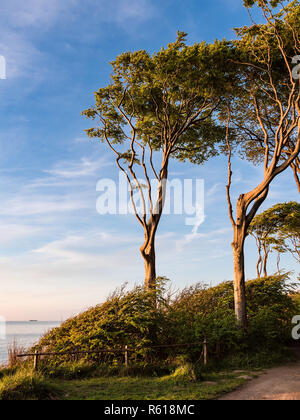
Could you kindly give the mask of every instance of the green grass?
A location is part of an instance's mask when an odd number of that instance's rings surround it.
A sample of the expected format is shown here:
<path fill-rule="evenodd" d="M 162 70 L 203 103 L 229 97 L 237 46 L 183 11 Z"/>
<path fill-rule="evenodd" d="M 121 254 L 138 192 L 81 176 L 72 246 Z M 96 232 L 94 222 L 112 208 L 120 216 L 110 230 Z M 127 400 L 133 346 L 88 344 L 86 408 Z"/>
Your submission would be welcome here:
<path fill-rule="evenodd" d="M 82 362 L 63 366 L 55 371 L 34 372 L 25 366 L 14 370 L 3 370 L 0 379 L 0 400 L 176 400 L 207 400 L 216 399 L 221 396 L 236 389 L 253 377 L 258 375 L 260 371 L 249 371 L 249 369 L 237 371 L 222 371 L 216 372 L 204 371 L 197 365 L 186 363 L 179 366 L 167 374 L 158 374 L 157 369 L 150 372 L 150 367 L 143 372 L 135 366 L 117 371 L 86 365 Z"/>
<path fill-rule="evenodd" d="M 28 371 L 21 369 L 15 373 L 4 376 L 0 381 L 0 400 L 4 401 L 27 400 L 48 400 L 60 398 L 60 391 L 54 384 L 45 379 L 45 377 L 39 373 Z"/>
<path fill-rule="evenodd" d="M 56 380 L 52 382 L 55 387 L 60 390 L 61 395 L 61 399 L 66 400 L 207 400 L 216 399 L 224 394 L 234 390 L 246 382 L 248 380 L 239 378 L 242 374 L 228 374 L 220 373 L 218 374 L 206 375 L 203 382 L 191 382 L 181 379 L 177 379 L 172 375 L 160 378 L 132 378 L 128 377 L 124 378 L 111 377 L 107 378 L 94 378 L 82 380 L 62 381 Z M 245 375 L 250 375 L 246 371 Z"/>

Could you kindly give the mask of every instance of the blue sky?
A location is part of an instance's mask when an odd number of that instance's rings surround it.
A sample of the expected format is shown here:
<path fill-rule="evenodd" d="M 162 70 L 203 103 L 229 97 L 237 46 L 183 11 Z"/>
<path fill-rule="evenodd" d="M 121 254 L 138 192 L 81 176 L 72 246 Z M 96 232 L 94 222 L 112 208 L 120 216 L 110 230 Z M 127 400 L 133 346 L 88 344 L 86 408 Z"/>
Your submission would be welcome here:
<path fill-rule="evenodd" d="M 110 71 L 109 63 L 122 51 L 142 49 L 156 51 L 174 39 L 178 29 L 187 32 L 189 43 L 234 36 L 231 28 L 247 24 L 249 19 L 239 0 L 213 0 L 209 2 L 190 0 L 114 0 L 110 2 L 99 0 L 26 0 L 11 0 L 0 5 L 0 54 L 7 59 L 7 80 L 0 80 L 0 277 L 1 286 L 0 314 L 10 320 L 45 319 L 63 319 L 103 300 L 108 293 L 123 282 L 138 283 L 143 282 L 143 263 L 138 251 L 144 236 L 133 216 L 99 216 L 96 211 L 96 184 L 99 179 L 109 177 L 117 179 L 118 175 L 110 154 L 105 147 L 86 138 L 83 130 L 89 126 L 79 113 L 94 103 L 93 92 L 108 83 Z M 197 235 L 191 238 L 191 228 L 185 225 L 183 216 L 163 217 L 158 236 L 158 274 L 169 277 L 178 288 L 200 281 L 210 284 L 232 279 L 231 230 L 225 199 L 226 167 L 223 158 L 215 158 L 202 167 L 196 167 L 186 164 L 172 163 L 171 173 L 190 178 L 204 178 L 206 185 L 206 218 Z M 235 159 L 234 193 L 239 194 L 256 185 L 261 176 L 261 169 Z M 298 200 L 298 194 L 289 171 L 273 183 L 266 208 L 280 201 Z M 254 244 L 249 240 L 247 244 L 247 278 L 254 278 L 256 256 Z M 291 259 L 287 256 L 284 260 L 287 269 L 298 269 Z"/>

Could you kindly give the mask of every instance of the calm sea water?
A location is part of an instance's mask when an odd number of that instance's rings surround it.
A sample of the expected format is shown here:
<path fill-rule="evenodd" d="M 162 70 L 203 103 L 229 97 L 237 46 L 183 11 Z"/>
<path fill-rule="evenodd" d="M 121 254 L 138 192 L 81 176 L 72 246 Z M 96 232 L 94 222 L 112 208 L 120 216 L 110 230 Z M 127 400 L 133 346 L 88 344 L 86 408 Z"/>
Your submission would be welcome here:
<path fill-rule="evenodd" d="M 5 364 L 7 361 L 7 349 L 9 345 L 15 341 L 18 345 L 23 347 L 27 349 L 37 342 L 45 333 L 53 328 L 57 327 L 61 324 L 61 322 L 50 322 L 6 322 L 6 340 L 0 340 L 0 364 Z"/>

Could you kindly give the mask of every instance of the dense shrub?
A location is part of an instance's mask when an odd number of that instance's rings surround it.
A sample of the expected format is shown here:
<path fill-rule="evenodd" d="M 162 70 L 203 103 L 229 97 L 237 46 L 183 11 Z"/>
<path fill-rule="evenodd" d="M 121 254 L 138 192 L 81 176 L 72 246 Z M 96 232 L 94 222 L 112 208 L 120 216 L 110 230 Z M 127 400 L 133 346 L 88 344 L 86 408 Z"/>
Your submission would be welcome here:
<path fill-rule="evenodd" d="M 171 339 L 176 338 L 177 343 L 187 340 L 193 342 L 207 340 L 210 354 L 213 358 L 219 359 L 234 354 L 259 351 L 272 351 L 281 347 L 289 340 L 291 332 L 291 321 L 293 316 L 297 311 L 296 305 L 291 296 L 294 286 L 288 283 L 288 276 L 280 275 L 247 282 L 246 287 L 249 324 L 247 333 L 237 328 L 234 313 L 234 302 L 233 285 L 230 281 L 213 288 L 206 288 L 200 285 L 193 286 L 192 288 L 186 289 L 177 296 L 169 312 L 169 328 Z M 195 356 L 190 352 L 191 357 Z"/>
<path fill-rule="evenodd" d="M 300 293 L 299 291 L 295 293 L 292 296 L 292 298 L 294 302 L 297 307 L 297 314 L 300 315 Z"/>
<path fill-rule="evenodd" d="M 243 356 L 245 360 L 256 359 L 255 353 L 259 352 L 264 355 L 280 350 L 289 339 L 291 331 L 291 319 L 297 312 L 297 306 L 292 297 L 293 285 L 289 284 L 287 274 L 247 282 L 247 297 L 249 320 L 249 327 L 247 332 L 237 328 L 234 313 L 233 282 L 226 282 L 215 287 L 207 287 L 200 284 L 184 290 L 171 299 L 166 297 L 165 282 L 160 282 L 159 290 L 155 294 L 138 287 L 128 292 L 123 287 L 108 298 L 105 303 L 89 310 L 67 321 L 59 328 L 53 330 L 42 339 L 37 347 L 37 350 L 59 352 L 82 350 L 98 351 L 102 348 L 122 348 L 126 345 L 137 351 L 130 352 L 130 364 L 146 370 L 151 363 L 166 362 L 173 363 L 182 356 L 186 363 L 199 361 L 204 339 L 207 339 L 210 362 L 216 363 L 229 357 L 238 360 Z M 99 361 L 99 353 L 85 358 L 83 366 L 75 365 L 73 373 L 68 370 L 65 374 L 63 365 L 59 374 L 64 376 L 78 377 L 89 369 L 90 363 L 104 364 L 108 363 L 111 369 L 120 365 L 124 360 L 124 354 L 119 355 L 103 354 Z M 71 360 L 68 356 L 41 361 L 48 370 Z M 188 345 L 178 348 L 150 348 L 148 347 L 177 344 Z M 176 366 L 182 366 L 181 361 Z M 197 345 L 187 346 L 193 343 Z"/>
<path fill-rule="evenodd" d="M 140 286 L 131 291 L 126 291 L 124 286 L 109 297 L 105 303 L 95 307 L 63 323 L 61 327 L 54 329 L 44 336 L 33 350 L 56 352 L 96 351 L 98 352 L 93 355 L 86 356 L 86 360 L 92 361 L 117 363 L 124 358 L 124 353 L 114 355 L 103 353 L 99 355 L 98 349 L 116 349 L 126 347 L 137 349 L 131 356 L 137 360 L 142 360 L 152 352 L 146 348 L 159 344 L 159 338 L 164 332 L 165 318 L 164 314 L 166 303 L 163 297 L 164 280 L 159 283 L 158 293 L 144 291 Z M 48 359 L 47 363 L 52 363 L 73 360 L 66 356 L 59 359 Z"/>

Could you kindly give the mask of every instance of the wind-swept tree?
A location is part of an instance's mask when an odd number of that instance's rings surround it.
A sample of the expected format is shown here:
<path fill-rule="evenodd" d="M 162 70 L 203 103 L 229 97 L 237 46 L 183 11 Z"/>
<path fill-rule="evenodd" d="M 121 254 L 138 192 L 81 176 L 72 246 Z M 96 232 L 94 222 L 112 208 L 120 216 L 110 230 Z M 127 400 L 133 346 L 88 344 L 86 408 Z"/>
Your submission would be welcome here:
<path fill-rule="evenodd" d="M 279 243 L 274 236 L 277 231 L 277 221 L 273 219 L 268 211 L 256 216 L 253 220 L 250 226 L 248 231 L 251 236 L 255 239 L 258 251 L 257 274 L 258 278 L 261 278 L 262 274 L 266 277 L 268 276 L 268 271 L 267 269 L 269 256 L 272 251 L 273 247 L 278 247 Z"/>
<path fill-rule="evenodd" d="M 299 263 L 300 261 L 300 204 L 295 202 L 278 204 L 258 215 L 254 218 L 249 228 L 249 233 L 255 238 L 258 249 L 259 257 L 257 267 L 258 277 L 262 276 L 262 270 L 266 278 L 267 274 L 267 269 L 268 259 L 271 252 L 276 251 L 280 259 L 281 254 L 289 252 Z M 280 271 L 279 266 L 279 260 L 278 263 L 278 271 Z"/>
<path fill-rule="evenodd" d="M 156 269 L 155 242 L 156 234 L 163 211 L 165 196 L 165 185 L 168 178 L 169 163 L 172 158 L 184 160 L 189 153 L 193 154 L 194 160 L 201 164 L 217 153 L 216 145 L 223 136 L 223 130 L 216 126 L 212 113 L 219 104 L 225 78 L 220 66 L 223 56 L 223 43 L 208 45 L 204 43 L 187 47 L 185 40 L 187 34 L 179 33 L 176 42 L 152 55 L 144 51 L 130 52 L 122 54 L 112 63 L 113 71 L 110 84 L 95 93 L 96 105 L 82 113 L 87 117 L 97 121 L 97 126 L 86 131 L 90 138 L 98 138 L 108 146 L 115 155 L 117 167 L 126 175 L 130 189 L 131 201 L 137 219 L 144 231 L 145 240 L 140 250 L 145 263 L 145 288 L 154 288 L 156 283 Z M 157 198 L 153 200 L 151 177 L 158 181 Z M 142 204 L 142 211 L 137 208 L 136 191 Z M 144 177 L 144 182 L 140 181 L 140 175 Z"/>
<path fill-rule="evenodd" d="M 244 247 L 250 224 L 261 206 L 267 198 L 270 185 L 275 178 L 287 169 L 299 159 L 300 145 L 300 89 L 299 78 L 295 78 L 293 57 L 299 55 L 300 13 L 299 1 L 287 2 L 256 0 L 249 0 L 244 2 L 248 8 L 257 4 L 266 20 L 265 24 L 253 24 L 249 27 L 244 27 L 236 30 L 239 38 L 234 44 L 235 48 L 235 88 L 228 99 L 220 118 L 227 123 L 227 142 L 229 153 L 229 176 L 227 190 L 230 217 L 234 232 L 234 239 L 232 245 L 234 257 L 234 272 L 235 306 L 236 316 L 240 325 L 246 328 L 247 322 L 245 287 L 245 270 Z M 231 191 L 233 171 L 231 158 L 234 146 L 239 149 L 243 156 L 252 161 L 259 159 L 263 156 L 263 164 L 264 172 L 260 183 L 251 190 L 240 195 L 236 204 L 236 212 L 234 212 Z M 275 9 L 279 3 L 283 5 L 283 9 L 279 11 Z"/>
<path fill-rule="evenodd" d="M 275 236 L 282 252 L 290 253 L 296 261 L 300 263 L 300 204 L 296 202 L 290 202 L 288 203 L 278 204 L 271 209 L 273 219 L 277 218 L 278 229 Z"/>

